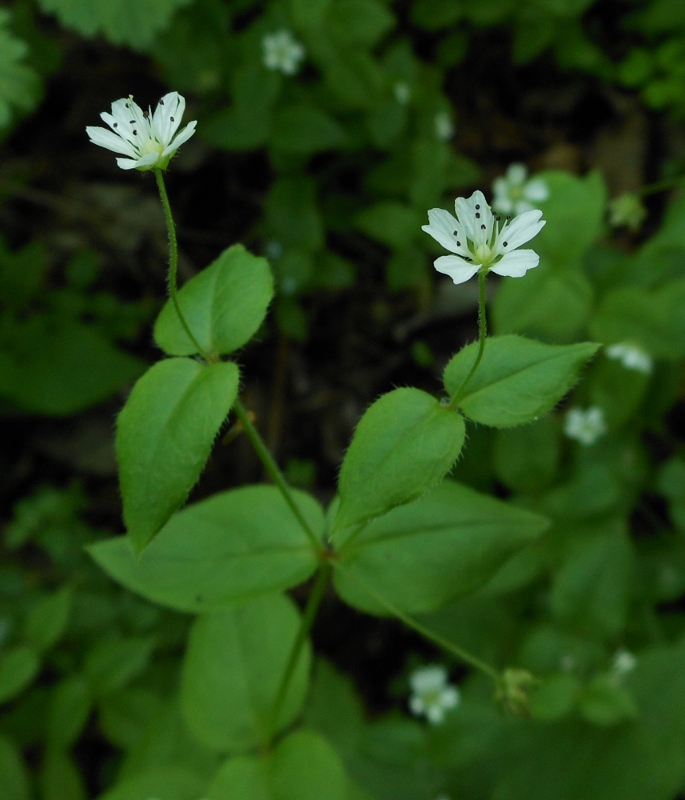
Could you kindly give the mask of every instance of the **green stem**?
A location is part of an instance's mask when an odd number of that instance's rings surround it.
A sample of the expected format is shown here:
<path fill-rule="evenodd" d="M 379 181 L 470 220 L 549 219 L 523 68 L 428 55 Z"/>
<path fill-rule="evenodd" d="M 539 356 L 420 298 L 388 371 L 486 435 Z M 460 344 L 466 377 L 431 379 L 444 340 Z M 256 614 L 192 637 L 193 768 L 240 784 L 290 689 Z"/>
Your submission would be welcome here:
<path fill-rule="evenodd" d="M 177 295 L 177 281 L 178 249 L 175 225 L 173 219 L 171 208 L 161 169 L 154 169 L 155 175 L 160 196 L 165 215 L 168 230 L 170 257 L 168 275 L 168 285 L 170 297 L 182 326 L 193 345 L 207 363 L 212 360 L 203 349 L 193 334 L 180 308 Z"/>
<path fill-rule="evenodd" d="M 485 281 L 488 270 L 482 270 L 478 272 L 479 295 L 478 320 L 479 324 L 479 344 L 477 356 L 471 369 L 448 405 L 448 409 L 455 409 L 462 398 L 465 390 L 467 386 L 477 369 L 479 365 L 483 355 L 487 334 L 486 301 L 486 292 Z"/>
<path fill-rule="evenodd" d="M 501 682 L 500 673 L 492 666 L 435 633 L 410 616 L 397 608 L 378 593 L 357 575 L 341 566 L 337 560 L 333 566 L 348 577 L 356 581 L 375 601 L 407 626 L 445 650 L 451 653 L 465 663 L 481 671 L 494 681 L 498 687 Z"/>
<path fill-rule="evenodd" d="M 236 399 L 234 406 L 235 411 L 254 449 L 272 480 L 279 490 L 308 537 L 312 545 L 317 553 L 322 553 L 324 549 L 323 545 L 295 502 L 290 488 L 287 484 L 284 477 L 269 450 L 251 420 L 248 413 L 240 399 Z"/>
<path fill-rule="evenodd" d="M 317 573 L 304 611 L 301 620 L 299 629 L 291 651 L 287 665 L 282 677 L 271 714 L 271 722 L 269 728 L 269 735 L 273 736 L 276 732 L 279 716 L 281 712 L 293 674 L 299 661 L 302 649 L 311 630 L 326 589 L 331 570 L 331 562 L 323 561 L 320 565 Z"/>
<path fill-rule="evenodd" d="M 677 177 L 662 180 L 642 187 L 636 190 L 635 194 L 642 196 L 648 195 L 672 188 L 679 182 L 681 181 L 683 176 L 682 175 Z"/>

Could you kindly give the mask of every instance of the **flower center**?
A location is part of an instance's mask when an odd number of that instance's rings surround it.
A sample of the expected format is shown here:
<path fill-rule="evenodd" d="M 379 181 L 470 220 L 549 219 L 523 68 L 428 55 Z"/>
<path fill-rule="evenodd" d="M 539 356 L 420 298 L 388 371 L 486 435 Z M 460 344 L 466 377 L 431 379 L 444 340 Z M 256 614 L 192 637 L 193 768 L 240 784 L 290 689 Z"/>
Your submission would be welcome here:
<path fill-rule="evenodd" d="M 475 248 L 474 253 L 475 261 L 485 266 L 489 266 L 493 259 L 493 254 L 491 248 L 486 244 L 481 244 Z"/>
<path fill-rule="evenodd" d="M 159 142 L 151 138 L 147 140 L 147 141 L 141 149 L 141 154 L 157 153 L 160 154 L 163 152 L 164 146 Z"/>

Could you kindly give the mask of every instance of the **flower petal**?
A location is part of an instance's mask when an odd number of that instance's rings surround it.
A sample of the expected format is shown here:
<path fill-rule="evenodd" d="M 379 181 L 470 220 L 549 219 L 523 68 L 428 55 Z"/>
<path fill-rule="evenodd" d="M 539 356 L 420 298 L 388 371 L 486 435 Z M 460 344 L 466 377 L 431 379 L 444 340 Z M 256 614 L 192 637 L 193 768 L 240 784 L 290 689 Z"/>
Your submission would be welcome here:
<path fill-rule="evenodd" d="M 117 164 L 121 169 L 128 170 L 137 168 L 138 162 L 130 159 L 116 158 Z"/>
<path fill-rule="evenodd" d="M 525 182 L 528 172 L 526 166 L 520 163 L 513 163 L 508 168 L 506 172 L 506 179 L 511 186 L 520 186 Z"/>
<path fill-rule="evenodd" d="M 494 220 L 490 207 L 481 191 L 477 190 L 472 195 L 468 202 L 471 204 L 474 230 L 474 235 L 473 240 L 477 246 L 487 244 L 491 238 Z"/>
<path fill-rule="evenodd" d="M 166 157 L 175 151 L 194 134 L 197 123 L 196 121 L 192 121 L 179 132 L 170 144 L 166 147 L 162 153 L 162 158 Z"/>
<path fill-rule="evenodd" d="M 478 272 L 480 265 L 471 263 L 456 255 L 440 257 L 434 261 L 434 266 L 437 271 L 447 275 L 452 279 L 455 284 L 459 284 L 467 281 Z"/>
<path fill-rule="evenodd" d="M 458 239 L 454 232 L 458 233 L 459 227 L 458 221 L 447 211 L 443 209 L 435 208 L 428 211 L 429 225 L 422 226 L 422 230 L 429 234 L 441 245 L 451 252 L 455 253 L 459 253 L 462 248 L 458 247 L 456 243 Z M 464 230 L 464 240 L 466 240 L 465 232 Z"/>
<path fill-rule="evenodd" d="M 535 237 L 547 222 L 541 219 L 543 213 L 538 209 L 525 212 L 517 216 L 512 220 L 504 225 L 498 237 L 496 248 L 498 253 L 509 253 L 524 243 Z M 507 241 L 507 248 L 504 247 L 504 241 Z"/>
<path fill-rule="evenodd" d="M 539 255 L 532 250 L 520 250 L 508 253 L 490 269 L 500 276 L 515 277 L 522 277 L 528 270 L 538 266 L 540 259 Z"/>
<path fill-rule="evenodd" d="M 185 107 L 185 99 L 177 92 L 171 92 L 162 97 L 155 110 L 153 117 L 153 124 L 161 142 L 165 147 L 169 145 L 181 122 Z"/>
<path fill-rule="evenodd" d="M 97 126 L 87 126 L 86 130 L 91 142 L 108 150 L 135 158 L 137 154 L 132 145 L 127 141 L 117 134 L 104 128 Z"/>
<path fill-rule="evenodd" d="M 126 159 L 117 159 L 118 166 L 123 169 L 132 169 L 151 168 L 157 162 L 160 157 L 158 153 L 149 153 L 134 161 Z"/>
<path fill-rule="evenodd" d="M 461 233 L 462 227 L 465 232 L 467 237 L 470 241 L 474 241 L 476 234 L 474 211 L 473 206 L 470 201 L 462 197 L 458 197 L 455 201 L 455 211 L 458 222 L 461 227 L 459 229 Z"/>
<path fill-rule="evenodd" d="M 528 181 L 523 190 L 523 196 L 530 201 L 535 202 L 542 202 L 549 198 L 549 190 L 545 181 L 539 177 Z"/>

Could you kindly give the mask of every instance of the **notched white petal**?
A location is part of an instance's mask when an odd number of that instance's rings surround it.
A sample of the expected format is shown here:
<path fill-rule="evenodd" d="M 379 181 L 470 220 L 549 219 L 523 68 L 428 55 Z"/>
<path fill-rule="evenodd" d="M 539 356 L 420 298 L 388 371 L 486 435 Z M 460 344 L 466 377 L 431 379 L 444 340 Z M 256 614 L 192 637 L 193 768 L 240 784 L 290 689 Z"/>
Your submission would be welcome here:
<path fill-rule="evenodd" d="M 528 270 L 538 266 L 540 258 L 538 254 L 532 250 L 517 250 L 517 251 L 506 254 L 501 260 L 492 266 L 491 271 L 499 275 L 507 277 L 522 277 Z"/>
<path fill-rule="evenodd" d="M 547 200 L 549 196 L 549 190 L 545 181 L 539 177 L 535 179 L 531 179 L 525 186 L 523 192 L 523 196 L 527 199 L 534 202 L 541 202 Z"/>
<path fill-rule="evenodd" d="M 422 230 L 429 234 L 441 245 L 451 252 L 459 253 L 461 249 L 457 244 L 459 229 L 459 223 L 449 212 L 443 209 L 435 208 L 428 211 L 429 225 L 422 226 Z"/>
<path fill-rule="evenodd" d="M 464 259 L 456 255 L 451 256 L 442 256 L 434 261 L 434 266 L 437 271 L 450 277 L 456 285 L 467 281 L 478 272 L 479 265 L 468 262 Z"/>
<path fill-rule="evenodd" d="M 115 133 L 99 126 L 94 127 L 88 126 L 85 131 L 89 137 L 91 142 L 114 152 L 133 157 L 136 156 L 135 150 L 130 143 Z"/>

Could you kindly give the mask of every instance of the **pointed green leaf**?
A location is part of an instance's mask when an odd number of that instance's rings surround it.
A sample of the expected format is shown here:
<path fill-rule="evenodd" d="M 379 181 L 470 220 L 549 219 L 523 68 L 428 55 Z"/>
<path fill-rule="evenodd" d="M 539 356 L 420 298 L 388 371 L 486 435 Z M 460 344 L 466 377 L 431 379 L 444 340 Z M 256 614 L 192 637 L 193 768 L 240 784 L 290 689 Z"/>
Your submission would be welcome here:
<path fill-rule="evenodd" d="M 291 734 L 278 744 L 272 755 L 260 758 L 252 756 L 243 756 L 231 759 L 225 763 L 210 786 L 207 794 L 208 800 L 291 800 L 342 800 L 346 797 L 347 781 L 340 759 L 330 745 L 319 734 L 306 730 L 300 730 Z"/>
<path fill-rule="evenodd" d="M 205 353 L 224 355 L 233 352 L 248 342 L 262 323 L 273 294 L 273 281 L 267 259 L 252 255 L 241 245 L 234 245 L 226 250 L 209 266 L 186 283 L 178 293 L 178 301 L 190 329 Z M 197 354 L 197 350 L 182 326 L 172 302 L 168 301 L 157 319 L 154 330 L 155 341 L 167 354 L 177 356 Z"/>
<path fill-rule="evenodd" d="M 274 148 L 288 152 L 306 155 L 342 147 L 346 140 L 345 132 L 333 118 L 315 106 L 301 103 L 296 105 L 289 105 L 278 112 L 274 118 L 273 129 L 270 142 Z"/>
<path fill-rule="evenodd" d="M 150 44 L 156 34 L 168 24 L 173 13 L 179 8 L 188 4 L 191 0 L 39 0 L 39 5 L 44 12 L 55 13 L 63 27 L 74 29 L 86 37 L 93 37 L 102 33 L 112 44 L 129 45 L 137 49 L 141 49 Z"/>
<path fill-rule="evenodd" d="M 339 568 L 334 574 L 335 587 L 344 601 L 368 613 L 384 615 L 390 612 L 364 586 L 369 586 L 373 592 L 400 610 L 415 613 L 433 610 L 455 598 L 473 592 L 493 576 L 509 557 L 542 534 L 549 524 L 544 517 L 479 493 L 470 488 L 448 480 L 416 502 L 396 509 L 371 522 L 339 549 Z"/>
<path fill-rule="evenodd" d="M 10 649 L 5 650 L 0 657 L 0 704 L 12 699 L 31 683 L 37 674 L 40 667 L 40 662 L 35 652 L 30 648 L 24 645 L 18 645 Z"/>
<path fill-rule="evenodd" d="M 40 89 L 39 77 L 34 70 L 25 63 L 25 58 L 28 53 L 29 49 L 26 43 L 13 35 L 10 29 L 11 16 L 9 11 L 0 8 L 0 129 L 6 127 L 11 121 L 15 111 L 19 110 L 25 112 L 31 109 L 39 99 Z"/>
<path fill-rule="evenodd" d="M 182 504 L 198 478 L 208 458 L 214 441 L 236 397 L 238 385 L 238 367 L 230 361 L 207 366 L 186 358 L 171 358 L 157 363 L 137 382 L 117 421 L 116 448 L 124 510 L 124 518 L 134 549 L 140 552 Z"/>
<path fill-rule="evenodd" d="M 125 537 L 117 537 L 92 545 L 88 550 L 98 564 L 114 579 L 150 600 L 183 611 L 216 611 L 260 595 L 293 587 L 310 577 L 316 568 L 317 558 L 306 535 L 278 490 L 272 486 L 261 485 L 245 487 L 221 493 L 188 507 L 171 518 L 151 544 L 137 557 Z M 293 490 L 294 498 L 313 530 L 323 532 L 324 520 L 322 509 L 310 495 Z"/>
<path fill-rule="evenodd" d="M 191 732 L 203 744 L 218 751 L 245 751 L 266 741 L 272 724 L 271 715 L 278 690 L 300 626 L 299 614 L 293 602 L 283 595 L 275 594 L 253 600 L 235 609 L 199 616 L 192 629 L 184 661 L 181 694 L 185 718 Z M 295 669 L 276 726 L 278 731 L 289 725 L 301 710 L 307 688 L 311 656 L 309 645 L 305 644 Z"/>
<path fill-rule="evenodd" d="M 531 422 L 552 409 L 577 381 L 582 368 L 601 346 L 591 342 L 568 345 L 549 345 L 514 335 L 487 338 L 482 361 L 467 386 L 459 407 L 473 421 L 500 428 L 506 428 Z M 455 395 L 474 363 L 478 345 L 474 343 L 460 350 L 447 365 L 444 375 L 445 388 L 450 395 Z"/>
<path fill-rule="evenodd" d="M 384 513 L 394 507 L 415 499 L 437 484 L 452 467 L 462 448 L 465 431 L 463 418 L 455 412 L 446 409 L 433 396 L 414 388 L 401 388 L 382 396 L 368 409 L 359 423 L 342 465 L 339 481 L 340 506 L 333 526 L 334 533 Z"/>
<path fill-rule="evenodd" d="M 26 620 L 25 633 L 26 638 L 39 653 L 53 646 L 63 634 L 67 624 L 72 605 L 73 593 L 69 587 L 63 587 L 62 589 L 42 599 L 31 610 Z"/>
<path fill-rule="evenodd" d="M 136 776 L 125 779 L 118 783 L 111 789 L 98 797 L 98 800 L 148 800 L 152 798 L 156 800 L 195 800 L 203 796 L 206 781 L 188 770 L 172 766 L 151 768 Z"/>

